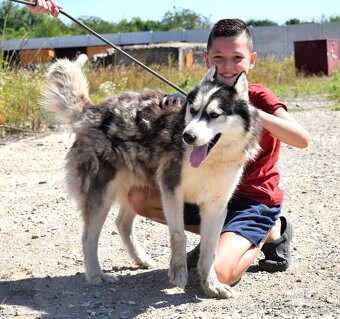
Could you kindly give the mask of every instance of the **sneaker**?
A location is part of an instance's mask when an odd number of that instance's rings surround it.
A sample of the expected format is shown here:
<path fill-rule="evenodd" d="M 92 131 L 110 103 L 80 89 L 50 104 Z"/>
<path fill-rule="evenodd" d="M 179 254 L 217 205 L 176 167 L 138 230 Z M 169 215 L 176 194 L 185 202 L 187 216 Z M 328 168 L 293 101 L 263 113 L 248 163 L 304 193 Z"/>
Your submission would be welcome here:
<path fill-rule="evenodd" d="M 200 252 L 200 244 L 198 244 L 194 249 L 187 253 L 187 266 L 188 270 L 195 269 L 197 268 Z"/>
<path fill-rule="evenodd" d="M 291 223 L 285 216 L 280 216 L 281 224 L 281 237 L 277 239 L 263 245 L 261 249 L 266 257 L 259 261 L 259 266 L 260 270 L 270 272 L 276 272 L 285 271 L 289 266 L 291 262 L 290 244 L 292 239 L 293 232 L 293 228 Z"/>

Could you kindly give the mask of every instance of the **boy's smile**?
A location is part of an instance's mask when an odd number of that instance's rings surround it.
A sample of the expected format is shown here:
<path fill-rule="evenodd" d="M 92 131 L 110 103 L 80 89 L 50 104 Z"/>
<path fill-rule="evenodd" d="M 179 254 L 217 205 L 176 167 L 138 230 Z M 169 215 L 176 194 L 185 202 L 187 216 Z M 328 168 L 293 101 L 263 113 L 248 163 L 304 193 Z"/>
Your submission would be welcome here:
<path fill-rule="evenodd" d="M 208 68 L 213 64 L 217 65 L 219 78 L 227 84 L 229 85 L 233 85 L 238 76 L 242 72 L 247 72 L 254 66 L 256 58 L 256 53 L 250 51 L 246 34 L 244 33 L 238 36 L 226 37 L 223 36 L 217 37 L 213 40 L 212 45 L 209 51 L 205 53 L 205 61 Z"/>

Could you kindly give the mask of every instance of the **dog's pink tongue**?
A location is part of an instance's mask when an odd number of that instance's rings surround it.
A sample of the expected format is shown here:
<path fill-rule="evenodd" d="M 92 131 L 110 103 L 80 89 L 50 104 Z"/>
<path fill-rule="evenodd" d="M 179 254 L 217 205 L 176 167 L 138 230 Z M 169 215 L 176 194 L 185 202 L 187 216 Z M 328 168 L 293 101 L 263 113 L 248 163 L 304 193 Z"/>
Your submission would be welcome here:
<path fill-rule="evenodd" d="M 190 162 L 191 166 L 195 168 L 199 167 L 202 162 L 206 157 L 208 152 L 208 144 L 204 144 L 206 145 L 195 147 L 194 146 L 193 150 L 190 155 Z"/>

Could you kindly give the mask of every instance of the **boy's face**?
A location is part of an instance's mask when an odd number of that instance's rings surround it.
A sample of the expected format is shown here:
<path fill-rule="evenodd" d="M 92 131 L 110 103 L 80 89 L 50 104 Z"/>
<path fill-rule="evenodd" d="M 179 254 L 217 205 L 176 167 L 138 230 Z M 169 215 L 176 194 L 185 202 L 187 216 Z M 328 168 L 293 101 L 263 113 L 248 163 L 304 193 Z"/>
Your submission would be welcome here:
<path fill-rule="evenodd" d="M 244 33 L 238 36 L 228 37 L 218 37 L 213 40 L 212 45 L 209 51 L 205 53 L 205 61 L 208 68 L 214 64 L 217 65 L 219 78 L 227 84 L 229 85 L 233 85 L 239 74 L 245 71 L 246 73 L 254 66 L 256 58 L 256 53 L 249 50 L 246 33 Z"/>

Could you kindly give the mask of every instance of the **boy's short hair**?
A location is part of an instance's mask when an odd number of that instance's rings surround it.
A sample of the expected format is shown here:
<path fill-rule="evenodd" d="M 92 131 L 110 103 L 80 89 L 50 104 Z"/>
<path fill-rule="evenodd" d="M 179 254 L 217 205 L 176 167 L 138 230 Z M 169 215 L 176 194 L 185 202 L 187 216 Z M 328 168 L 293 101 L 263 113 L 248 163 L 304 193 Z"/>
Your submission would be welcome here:
<path fill-rule="evenodd" d="M 248 46 L 251 53 L 253 50 L 253 46 L 252 37 L 250 32 L 246 24 L 243 20 L 239 19 L 222 19 L 215 23 L 210 33 L 207 44 L 207 51 L 209 51 L 212 45 L 213 40 L 218 37 L 228 37 L 237 36 L 243 34 L 245 31 L 248 41 Z"/>

